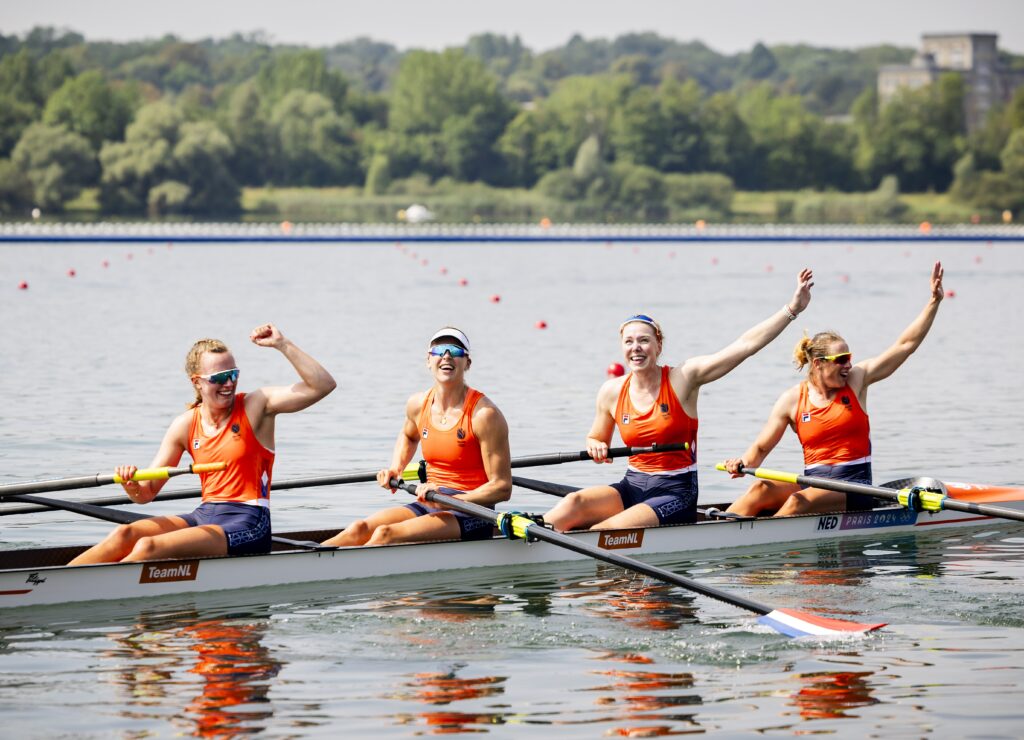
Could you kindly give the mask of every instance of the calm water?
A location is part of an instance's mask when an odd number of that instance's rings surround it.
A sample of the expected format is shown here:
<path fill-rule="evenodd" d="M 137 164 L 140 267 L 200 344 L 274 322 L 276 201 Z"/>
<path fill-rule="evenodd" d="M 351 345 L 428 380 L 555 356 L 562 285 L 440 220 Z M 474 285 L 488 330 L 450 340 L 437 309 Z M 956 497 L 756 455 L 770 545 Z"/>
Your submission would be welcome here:
<path fill-rule="evenodd" d="M 668 362 L 716 350 L 788 300 L 799 267 L 811 265 L 817 276 L 811 308 L 778 341 L 701 395 L 701 501 L 729 501 L 743 486 L 712 469 L 713 462 L 745 450 L 780 390 L 799 378 L 787 361 L 801 330 L 837 329 L 861 358 L 886 348 L 925 304 L 931 262 L 944 261 L 950 297 L 924 345 L 902 369 L 870 391 L 876 479 L 882 481 L 911 475 L 1024 486 L 1021 316 L 1024 312 L 1024 245 L 840 244 L 237 246 L 142 245 L 0 246 L 0 310 L 3 350 L 0 481 L 104 472 L 120 462 L 148 463 L 170 418 L 191 398 L 182 365 L 186 349 L 200 336 L 218 336 L 232 345 L 242 371 L 241 388 L 291 382 L 292 372 L 279 354 L 246 343 L 250 328 L 269 319 L 332 370 L 340 386 L 324 403 L 279 422 L 275 479 L 369 469 L 387 463 L 408 394 L 430 384 L 422 358 L 426 338 L 445 322 L 462 326 L 475 344 L 470 381 L 497 402 L 510 422 L 513 456 L 580 449 L 608 363 L 619 360 L 616 326 L 638 310 L 658 316 L 666 330 Z M 659 560 L 659 564 L 768 604 L 891 623 L 885 632 L 836 644 L 787 640 L 755 626 L 745 612 L 599 564 L 440 573 L 436 576 L 207 597 L 51 609 L 0 618 L 0 718 L 11 735 L 92 737 L 262 734 L 269 737 L 478 733 L 574 737 L 674 735 L 714 731 L 726 736 L 819 734 L 962 737 L 1019 737 L 1024 673 L 1024 528 L 997 524 L 950 535 L 894 537 Z M 276 529 L 340 524 L 397 500 L 371 485 L 280 492 L 273 498 Z M 97 541 L 112 525 L 61 513 L 0 518 L 0 546 Z M 582 485 L 615 479 L 623 467 L 575 463 L 529 471 L 535 477 Z M 790 434 L 766 463 L 785 471 L 799 468 L 799 452 Z M 542 494 L 516 491 L 515 508 L 541 512 L 552 504 Z M 182 511 L 183 501 L 150 505 L 155 512 Z"/>

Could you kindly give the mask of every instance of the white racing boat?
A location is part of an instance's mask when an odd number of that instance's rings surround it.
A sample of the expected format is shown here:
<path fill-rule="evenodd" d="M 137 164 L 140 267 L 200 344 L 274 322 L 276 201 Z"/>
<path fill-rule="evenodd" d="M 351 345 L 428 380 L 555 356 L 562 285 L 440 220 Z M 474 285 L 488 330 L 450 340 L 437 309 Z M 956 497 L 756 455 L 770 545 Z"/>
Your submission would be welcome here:
<path fill-rule="evenodd" d="M 543 541 L 508 540 L 500 536 L 487 541 L 404 544 L 373 547 L 317 548 L 315 544 L 335 534 L 337 530 L 278 533 L 272 553 L 261 555 L 73 566 L 65 565 L 86 547 L 69 547 L 9 550 L 0 554 L 0 609 L 103 600 L 114 600 L 396 576 L 447 570 L 504 566 L 528 566 L 542 563 L 588 559 L 587 555 Z M 788 543 L 971 527 L 993 522 L 991 515 L 957 510 L 921 511 L 896 505 L 888 505 L 865 511 L 806 515 L 790 517 L 725 518 L 713 508 L 702 509 L 697 523 L 639 529 L 571 533 L 572 538 L 585 545 L 634 557 L 727 549 Z M 1024 488 L 997 487 L 947 482 L 949 497 L 981 511 L 995 503 L 1004 511 L 1024 512 Z"/>

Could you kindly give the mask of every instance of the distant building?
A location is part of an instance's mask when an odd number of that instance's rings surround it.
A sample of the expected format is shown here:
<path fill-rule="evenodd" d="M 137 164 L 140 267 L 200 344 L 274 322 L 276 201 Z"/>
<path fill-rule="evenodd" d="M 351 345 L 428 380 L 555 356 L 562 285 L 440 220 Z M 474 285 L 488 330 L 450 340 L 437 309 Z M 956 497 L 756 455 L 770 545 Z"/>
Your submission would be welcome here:
<path fill-rule="evenodd" d="M 885 65 L 880 69 L 877 82 L 880 104 L 885 105 L 901 88 L 917 89 L 933 83 L 944 73 L 957 72 L 964 76 L 966 84 L 965 115 L 968 131 L 981 127 L 989 110 L 998 104 L 1009 101 L 1015 89 L 1024 85 L 1024 74 L 1004 68 L 1000 63 L 996 42 L 998 34 L 984 33 L 923 34 L 921 47 L 909 65 Z"/>

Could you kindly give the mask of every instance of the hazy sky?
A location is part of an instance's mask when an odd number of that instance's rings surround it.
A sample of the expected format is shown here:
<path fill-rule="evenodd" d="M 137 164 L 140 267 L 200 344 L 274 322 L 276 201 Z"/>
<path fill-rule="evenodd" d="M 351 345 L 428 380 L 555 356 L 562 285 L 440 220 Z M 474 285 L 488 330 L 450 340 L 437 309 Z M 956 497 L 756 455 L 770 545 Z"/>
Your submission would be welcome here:
<path fill-rule="evenodd" d="M 681 41 L 698 40 L 725 54 L 750 49 L 757 40 L 769 44 L 804 42 L 820 46 L 852 48 L 886 42 L 916 48 L 923 32 L 998 32 L 1000 48 L 1024 54 L 1024 0 L 361 0 L 355 3 L 348 0 L 175 0 L 155 2 L 144 0 L 0 0 L 0 34 L 22 34 L 38 24 L 82 32 L 88 40 L 140 40 L 170 33 L 187 40 L 227 36 L 235 32 L 265 31 L 273 42 L 326 46 L 364 35 L 405 49 L 412 47 L 436 49 L 462 44 L 473 34 L 487 31 L 518 36 L 535 52 L 562 45 L 576 32 L 587 38 L 611 38 L 629 32 L 653 31 Z"/>

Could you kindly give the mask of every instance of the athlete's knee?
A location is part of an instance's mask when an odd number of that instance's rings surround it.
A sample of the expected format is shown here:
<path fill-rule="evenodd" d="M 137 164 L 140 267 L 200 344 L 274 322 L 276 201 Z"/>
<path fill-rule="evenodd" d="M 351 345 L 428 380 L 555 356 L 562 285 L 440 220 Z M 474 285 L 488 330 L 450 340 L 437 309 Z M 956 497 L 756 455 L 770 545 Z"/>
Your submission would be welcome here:
<path fill-rule="evenodd" d="M 122 550 L 128 551 L 135 543 L 137 538 L 130 524 L 123 524 L 118 526 L 108 534 L 107 539 L 108 543 Z"/>
<path fill-rule="evenodd" d="M 379 545 L 388 544 L 394 541 L 396 534 L 392 525 L 384 524 L 377 527 L 372 533 L 367 544 L 372 545 Z"/>
<path fill-rule="evenodd" d="M 797 492 L 790 495 L 778 510 L 777 515 L 782 516 L 793 515 L 801 513 L 809 508 L 811 502 L 803 492 Z"/>
<path fill-rule="evenodd" d="M 135 543 L 126 559 L 134 561 L 139 560 L 147 560 L 156 557 L 156 546 L 154 537 L 141 537 Z"/>

